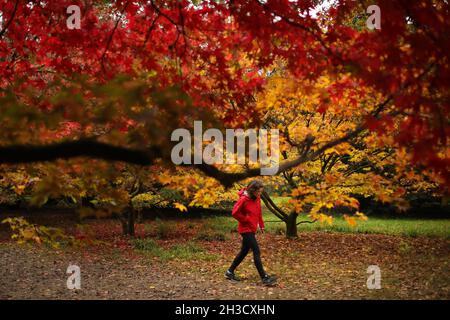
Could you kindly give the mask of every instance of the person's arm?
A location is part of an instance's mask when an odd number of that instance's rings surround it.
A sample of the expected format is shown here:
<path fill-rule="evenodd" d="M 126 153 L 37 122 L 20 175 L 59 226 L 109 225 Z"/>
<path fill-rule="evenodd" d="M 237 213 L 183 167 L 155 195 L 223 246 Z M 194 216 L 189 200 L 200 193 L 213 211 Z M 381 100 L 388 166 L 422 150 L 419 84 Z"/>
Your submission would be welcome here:
<path fill-rule="evenodd" d="M 262 216 L 262 210 L 260 206 L 259 221 L 259 226 L 262 232 L 264 232 L 264 228 L 265 228 L 264 222 Z"/>
<path fill-rule="evenodd" d="M 242 208 L 246 200 L 246 198 L 245 197 L 241 197 L 236 203 L 233 208 L 232 211 L 232 216 L 237 220 L 241 222 L 244 222 L 248 220 L 248 219 L 242 212 Z"/>

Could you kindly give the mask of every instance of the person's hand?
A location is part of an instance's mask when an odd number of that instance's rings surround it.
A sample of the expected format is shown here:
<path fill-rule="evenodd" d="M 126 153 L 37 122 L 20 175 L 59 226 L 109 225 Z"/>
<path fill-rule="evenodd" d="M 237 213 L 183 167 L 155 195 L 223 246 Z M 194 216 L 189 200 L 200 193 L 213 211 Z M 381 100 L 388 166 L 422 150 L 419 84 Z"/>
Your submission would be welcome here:
<path fill-rule="evenodd" d="M 262 234 L 264 234 L 264 228 L 258 228 L 259 232 Z"/>

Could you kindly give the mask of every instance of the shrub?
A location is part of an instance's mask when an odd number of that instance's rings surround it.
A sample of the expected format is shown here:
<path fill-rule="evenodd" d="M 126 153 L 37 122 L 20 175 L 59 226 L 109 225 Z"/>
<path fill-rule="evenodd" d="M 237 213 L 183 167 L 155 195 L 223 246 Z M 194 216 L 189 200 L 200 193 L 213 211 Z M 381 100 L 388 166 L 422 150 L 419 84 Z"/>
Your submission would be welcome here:
<path fill-rule="evenodd" d="M 15 240 L 20 244 L 31 243 L 45 244 L 54 248 L 59 248 L 63 245 L 74 245 L 79 244 L 74 237 L 66 234 L 62 229 L 42 226 L 28 222 L 25 218 L 21 217 L 15 218 L 7 218 L 2 221 L 3 224 L 8 224 L 13 232 L 11 238 Z"/>

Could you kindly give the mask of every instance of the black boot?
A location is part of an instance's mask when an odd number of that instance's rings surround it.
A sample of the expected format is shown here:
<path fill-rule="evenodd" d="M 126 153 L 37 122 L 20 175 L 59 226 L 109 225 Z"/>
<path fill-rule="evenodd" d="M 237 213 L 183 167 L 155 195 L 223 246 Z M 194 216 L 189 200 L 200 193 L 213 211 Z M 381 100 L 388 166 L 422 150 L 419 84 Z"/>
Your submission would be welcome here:
<path fill-rule="evenodd" d="M 263 284 L 267 286 L 272 286 L 276 284 L 277 278 L 274 276 L 270 276 L 266 274 L 262 279 Z"/>
<path fill-rule="evenodd" d="M 240 281 L 240 277 L 239 279 L 234 273 L 229 270 L 227 270 L 225 274 L 225 277 L 230 280 L 236 281 Z"/>

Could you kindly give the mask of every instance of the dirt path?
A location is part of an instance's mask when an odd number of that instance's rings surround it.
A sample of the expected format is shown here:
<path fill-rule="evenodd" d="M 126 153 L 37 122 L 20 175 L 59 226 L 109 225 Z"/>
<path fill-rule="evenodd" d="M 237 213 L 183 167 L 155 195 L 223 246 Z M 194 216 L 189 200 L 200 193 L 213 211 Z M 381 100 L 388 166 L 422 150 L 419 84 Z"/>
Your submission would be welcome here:
<path fill-rule="evenodd" d="M 196 277 L 176 273 L 166 269 L 159 263 L 151 264 L 141 258 L 111 253 L 101 254 L 75 253 L 71 252 L 60 254 L 43 249 L 18 247 L 12 244 L 0 246 L 0 267 L 2 274 L 0 282 L 0 298 L 5 299 L 27 299 L 31 298 L 44 299 L 166 299 L 190 298 L 197 299 L 203 298 L 206 293 L 206 288 L 203 283 L 194 281 Z M 70 264 L 79 265 L 81 272 L 81 282 L 82 288 L 78 290 L 68 290 L 66 286 L 67 277 L 66 270 Z"/>
<path fill-rule="evenodd" d="M 216 258 L 206 261 L 201 259 L 161 261 L 144 255 L 130 247 L 119 249 L 112 247 L 89 247 L 57 251 L 36 246 L 19 246 L 9 241 L 0 243 L 0 299 L 7 299 L 380 299 L 450 299 L 450 241 L 442 239 L 422 238 L 407 238 L 378 235 L 354 235 L 311 232 L 302 235 L 295 241 L 285 239 L 281 236 L 267 234 L 259 236 L 266 268 L 280 277 L 279 285 L 271 289 L 260 285 L 251 258 L 247 258 L 237 271 L 245 280 L 240 283 L 233 283 L 223 278 L 223 272 L 239 246 L 239 239 L 236 233 L 227 242 L 200 242 L 201 246 Z M 66 270 L 70 264 L 77 264 L 81 270 L 81 290 L 69 290 L 66 286 L 67 277 Z M 382 273 L 382 289 L 370 290 L 366 287 L 368 265 L 378 265 Z"/>

